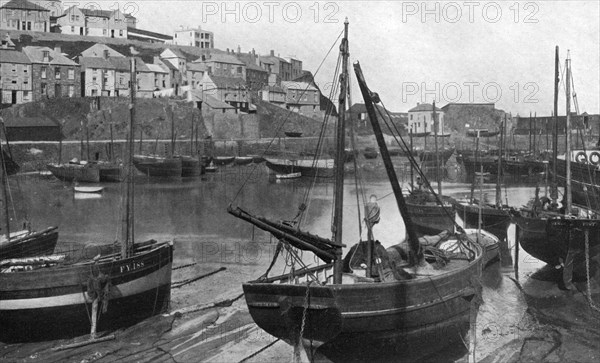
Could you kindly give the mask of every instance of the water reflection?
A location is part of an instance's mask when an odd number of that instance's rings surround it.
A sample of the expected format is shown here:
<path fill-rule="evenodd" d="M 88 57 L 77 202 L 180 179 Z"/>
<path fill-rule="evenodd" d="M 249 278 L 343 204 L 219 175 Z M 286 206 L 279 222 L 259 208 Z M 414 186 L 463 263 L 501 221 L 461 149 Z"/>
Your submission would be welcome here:
<path fill-rule="evenodd" d="M 175 180 L 159 180 L 137 177 L 135 189 L 135 227 L 137 239 L 197 238 L 201 240 L 254 239 L 268 242 L 269 235 L 225 213 L 231 202 L 256 214 L 278 219 L 292 219 L 297 216 L 300 206 L 305 203 L 308 211 L 302 222 L 303 229 L 325 237 L 331 237 L 331 218 L 334 188 L 330 181 L 292 180 L 273 183 L 263 165 L 256 167 L 222 167 L 218 172 L 198 178 Z M 566 311 L 573 306 L 573 299 L 563 296 L 551 283 L 529 278 L 545 264 L 532 258 L 521 250 L 519 256 L 519 274 L 515 277 L 512 268 L 496 263 L 489 266 L 482 276 L 483 298 L 472 333 L 466 344 L 459 344 L 431 359 L 437 361 L 465 360 L 467 356 L 466 347 L 475 347 L 475 359 L 480 359 L 533 332 L 535 320 L 528 309 L 535 308 L 549 317 L 558 302 L 562 310 L 559 319 L 548 318 L 547 323 L 564 326 L 571 318 L 582 318 Z M 60 242 L 90 242 L 96 244 L 111 242 L 118 238 L 121 209 L 121 186 L 117 184 L 105 184 L 103 193 L 92 199 L 82 199 L 74 196 L 72 186 L 58 181 L 32 176 L 19 176 L 11 181 L 17 216 L 24 216 L 26 212 L 35 227 L 42 228 L 51 225 L 60 226 Z M 355 203 L 372 194 L 378 195 L 382 221 L 374 228 L 375 237 L 386 247 L 403 241 L 405 230 L 384 172 L 374 163 L 370 171 L 361 170 L 367 179 L 365 191 L 358 191 L 353 178 L 349 176 L 345 183 L 345 197 L 343 238 L 348 247 L 365 237 L 360 218 L 363 212 Z M 516 207 L 526 204 L 534 194 L 535 184 L 511 184 L 502 189 L 503 202 Z M 456 198 L 470 198 L 471 184 L 458 181 L 457 170 L 450 181 L 443 182 L 443 193 Z M 495 184 L 486 183 L 475 189 L 475 195 L 494 202 Z M 545 295 L 535 300 L 523 292 L 528 289 L 534 291 L 551 291 L 558 297 L 550 298 Z M 513 256 L 515 247 L 514 234 L 509 232 L 508 252 Z M 590 323 L 583 323 L 583 328 L 596 334 L 598 328 Z M 401 178 L 406 188 L 411 177 L 404 171 Z M 305 200 L 306 192 L 311 187 L 313 193 Z M 585 300 L 582 296 L 583 304 L 576 306 L 586 308 Z"/>

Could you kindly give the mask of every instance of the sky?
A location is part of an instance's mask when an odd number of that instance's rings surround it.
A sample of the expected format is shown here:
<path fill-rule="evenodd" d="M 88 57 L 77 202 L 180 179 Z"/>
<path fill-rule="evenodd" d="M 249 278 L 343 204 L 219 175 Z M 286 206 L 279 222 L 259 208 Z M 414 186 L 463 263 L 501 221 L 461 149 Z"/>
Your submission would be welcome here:
<path fill-rule="evenodd" d="M 200 27 L 215 33 L 215 47 L 223 50 L 241 47 L 242 53 L 255 49 L 258 54 L 268 54 L 271 49 L 282 57 L 293 56 L 303 61 L 303 68 L 316 74 L 316 82 L 325 94 L 330 90 L 338 54 L 339 40 L 317 73 L 317 69 L 342 31 L 345 17 L 349 23 L 350 62 L 360 61 L 369 89 L 378 93 L 387 109 L 404 113 L 418 103 L 435 101 L 440 107 L 450 102 L 494 102 L 497 108 L 522 116 L 531 113 L 548 116 L 553 108 L 554 47 L 559 46 L 562 73 L 568 50 L 570 51 L 574 88 L 581 113 L 600 114 L 600 1 L 276 1 L 161 1 L 139 0 L 126 2 L 97 2 L 101 8 L 114 9 L 117 5 L 126 12 L 133 12 L 138 19 L 138 28 L 170 34 L 179 27 Z M 565 112 L 565 86 L 562 82 L 559 101 L 559 115 Z M 362 102 L 355 81 L 352 86 L 353 102 Z"/>

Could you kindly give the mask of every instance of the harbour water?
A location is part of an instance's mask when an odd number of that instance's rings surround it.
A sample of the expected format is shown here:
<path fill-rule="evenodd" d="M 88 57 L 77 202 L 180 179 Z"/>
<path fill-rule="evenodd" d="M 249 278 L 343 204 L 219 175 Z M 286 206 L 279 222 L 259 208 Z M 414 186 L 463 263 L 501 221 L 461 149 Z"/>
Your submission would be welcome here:
<path fill-rule="evenodd" d="M 269 336 L 254 325 L 240 296 L 242 282 L 256 278 L 264 273 L 271 260 L 276 241 L 267 234 L 226 213 L 229 204 L 275 219 L 291 220 L 297 215 L 299 206 L 306 202 L 307 212 L 301 228 L 324 237 L 330 237 L 333 184 L 327 181 L 297 180 L 276 181 L 270 178 L 264 165 L 223 167 L 216 173 L 197 178 L 172 180 L 156 180 L 138 176 L 136 182 L 135 227 L 136 239 L 175 240 L 175 267 L 194 266 L 173 270 L 173 282 L 225 268 L 219 272 L 172 292 L 172 310 L 224 301 L 229 304 L 212 306 L 181 322 L 174 322 L 158 336 L 123 332 L 124 340 L 132 334 L 137 345 L 127 345 L 128 353 L 135 354 L 135 347 L 164 343 L 161 349 L 169 354 L 145 352 L 147 360 L 186 362 L 206 361 L 227 362 L 233 361 L 266 362 L 292 361 L 293 348 Z M 492 264 L 484 272 L 482 302 L 469 335 L 462 346 L 455 346 L 431 356 L 429 360 L 470 362 L 563 361 L 590 362 L 600 358 L 600 316 L 587 299 L 585 282 L 577 282 L 578 291 L 562 291 L 552 280 L 557 278 L 556 273 L 520 249 L 518 271 L 512 265 Z M 109 243 L 118 239 L 120 220 L 120 184 L 103 184 L 104 190 L 100 195 L 75 195 L 71 185 L 40 175 L 21 175 L 11 180 L 11 191 L 20 219 L 26 211 L 33 226 L 39 228 L 57 224 L 60 228 L 59 249 L 83 243 L 94 245 Z M 380 166 L 375 160 L 362 169 L 365 179 L 364 196 L 377 195 L 381 209 L 381 221 L 374 229 L 375 237 L 386 247 L 403 241 L 404 229 L 390 187 Z M 65 356 L 49 350 L 56 342 L 0 345 L 0 361 L 65 361 Z M 359 210 L 355 200 L 362 200 L 364 193 L 358 193 L 351 174 L 345 182 L 345 201 L 344 240 L 348 247 L 359 241 Z M 118 349 L 109 349 L 111 343 L 99 343 L 83 350 L 68 353 L 66 361 L 84 361 L 94 354 L 104 362 L 134 357 Z M 534 194 L 535 184 L 510 184 L 502 190 L 503 202 L 516 207 L 526 204 Z M 448 171 L 443 193 L 458 199 L 470 195 L 471 185 L 460 181 L 460 169 Z M 492 202 L 494 198 L 494 183 L 475 188 L 476 198 L 482 193 Z M 592 283 L 592 302 L 600 306 L 600 287 L 596 278 Z M 507 246 L 514 260 L 516 246 L 513 237 Z M 403 172 L 404 190 L 410 177 Z M 283 265 L 280 261 L 272 272 L 278 273 Z M 303 200 L 309 187 L 313 190 L 308 199 Z M 313 264 L 318 263 L 304 253 L 305 259 Z M 195 325 L 188 325 L 196 319 L 205 319 Z"/>

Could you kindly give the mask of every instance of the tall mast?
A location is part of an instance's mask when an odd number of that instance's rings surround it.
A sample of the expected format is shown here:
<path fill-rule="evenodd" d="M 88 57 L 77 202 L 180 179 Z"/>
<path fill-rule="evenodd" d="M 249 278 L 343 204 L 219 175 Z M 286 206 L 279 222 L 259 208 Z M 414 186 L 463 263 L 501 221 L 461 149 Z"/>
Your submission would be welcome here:
<path fill-rule="evenodd" d="M 571 74 L 569 52 L 567 52 L 567 58 L 565 63 L 566 71 L 566 140 L 566 192 L 566 203 L 565 214 L 570 216 L 571 210 L 572 201 L 571 188 L 571 167 L 570 169 L 571 161 L 571 138 L 570 111 L 571 106 L 570 101 L 571 90 L 570 89 L 571 83 L 570 72 Z"/>
<path fill-rule="evenodd" d="M 374 132 L 391 186 L 396 199 L 397 204 L 406 228 L 410 247 L 409 262 L 413 265 L 419 264 L 423 257 L 423 253 L 420 245 L 410 217 L 408 211 L 397 176 L 394 169 L 378 120 L 374 107 L 372 98 L 378 101 L 378 95 L 370 91 L 367 86 L 359 63 L 357 62 L 354 67 L 357 78 L 369 117 L 370 122 L 373 128 Z"/>
<path fill-rule="evenodd" d="M 441 181 L 439 177 L 439 170 L 440 164 L 439 160 L 438 139 L 438 123 L 436 115 L 435 104 L 435 99 L 433 102 L 433 111 L 432 118 L 433 116 L 434 136 L 435 152 L 436 164 L 435 175 L 437 183 L 438 189 L 438 195 L 442 195 L 442 188 Z"/>
<path fill-rule="evenodd" d="M 134 234 L 134 227 L 133 223 L 134 217 L 134 205 L 133 201 L 134 191 L 134 186 L 133 182 L 134 174 L 132 170 L 133 166 L 134 142 L 135 121 L 136 81 L 136 61 L 133 55 L 130 61 L 130 121 L 127 148 L 127 154 L 125 166 L 126 170 L 126 195 L 124 201 L 122 228 L 121 243 L 121 257 L 124 259 L 129 257 L 133 254 Z"/>
<path fill-rule="evenodd" d="M 1 158 L 0 162 L 2 185 L 2 195 L 4 211 L 5 223 L 6 240 L 10 242 L 10 220 L 8 202 L 9 194 L 7 188 L 8 179 L 8 175 L 6 169 L 6 160 L 4 160 L 4 155 L 2 143 L 0 140 L 0 158 Z M 8 136 L 5 131 L 5 135 L 8 143 Z M 0 118 L 2 120 L 2 124 L 4 127 L 4 121 Z M 6 130 L 3 126 L 3 130 L 6 131 Z"/>
<path fill-rule="evenodd" d="M 340 46 L 340 50 L 342 57 L 342 73 L 340 77 L 340 90 L 338 108 L 338 114 L 339 114 L 336 132 L 337 141 L 336 145 L 335 168 L 335 184 L 334 207 L 334 214 L 332 230 L 333 234 L 333 240 L 338 246 L 342 246 L 343 208 L 344 180 L 345 121 L 346 113 L 346 101 L 348 81 L 348 59 L 349 55 L 348 38 L 348 21 L 346 17 L 344 24 L 344 37 Z M 336 247 L 336 258 L 334 262 L 334 284 L 341 284 L 342 280 L 342 247 Z"/>
<path fill-rule="evenodd" d="M 554 123 L 553 128 L 552 141 L 553 145 L 552 156 L 553 163 L 552 164 L 552 183 L 550 195 L 553 203 L 557 203 L 558 194 L 556 176 L 557 170 L 556 166 L 557 162 L 558 146 L 558 98 L 559 76 L 559 48 L 557 45 L 555 48 L 555 64 L 554 87 L 554 104 L 553 121 Z"/>
<path fill-rule="evenodd" d="M 500 128 L 500 142 L 499 149 L 498 168 L 497 172 L 496 193 L 496 207 L 499 208 L 502 206 L 501 199 L 501 189 L 502 167 L 503 153 L 504 131 L 504 126 L 506 122 L 506 113 L 505 115 L 504 121 L 501 121 Z"/>

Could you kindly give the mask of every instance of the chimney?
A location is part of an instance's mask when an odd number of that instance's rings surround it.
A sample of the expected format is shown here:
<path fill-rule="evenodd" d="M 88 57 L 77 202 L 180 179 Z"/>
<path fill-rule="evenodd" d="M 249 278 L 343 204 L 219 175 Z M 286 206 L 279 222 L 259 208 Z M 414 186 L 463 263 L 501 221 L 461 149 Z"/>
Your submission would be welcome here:
<path fill-rule="evenodd" d="M 237 50 L 237 54 L 240 55 L 241 53 L 241 49 L 240 45 L 238 45 Z"/>
<path fill-rule="evenodd" d="M 254 48 L 253 47 L 252 52 L 253 57 L 255 57 L 256 53 Z"/>
<path fill-rule="evenodd" d="M 105 60 L 109 58 L 109 50 L 107 49 L 106 48 L 103 52 L 103 56 Z"/>
<path fill-rule="evenodd" d="M 226 48 L 226 53 L 229 54 L 229 48 Z"/>
<path fill-rule="evenodd" d="M 270 50 L 270 56 L 274 56 L 274 50 Z"/>
<path fill-rule="evenodd" d="M 57 45 L 56 45 L 54 49 L 55 52 L 59 54 L 62 54 L 61 47 Z"/>

